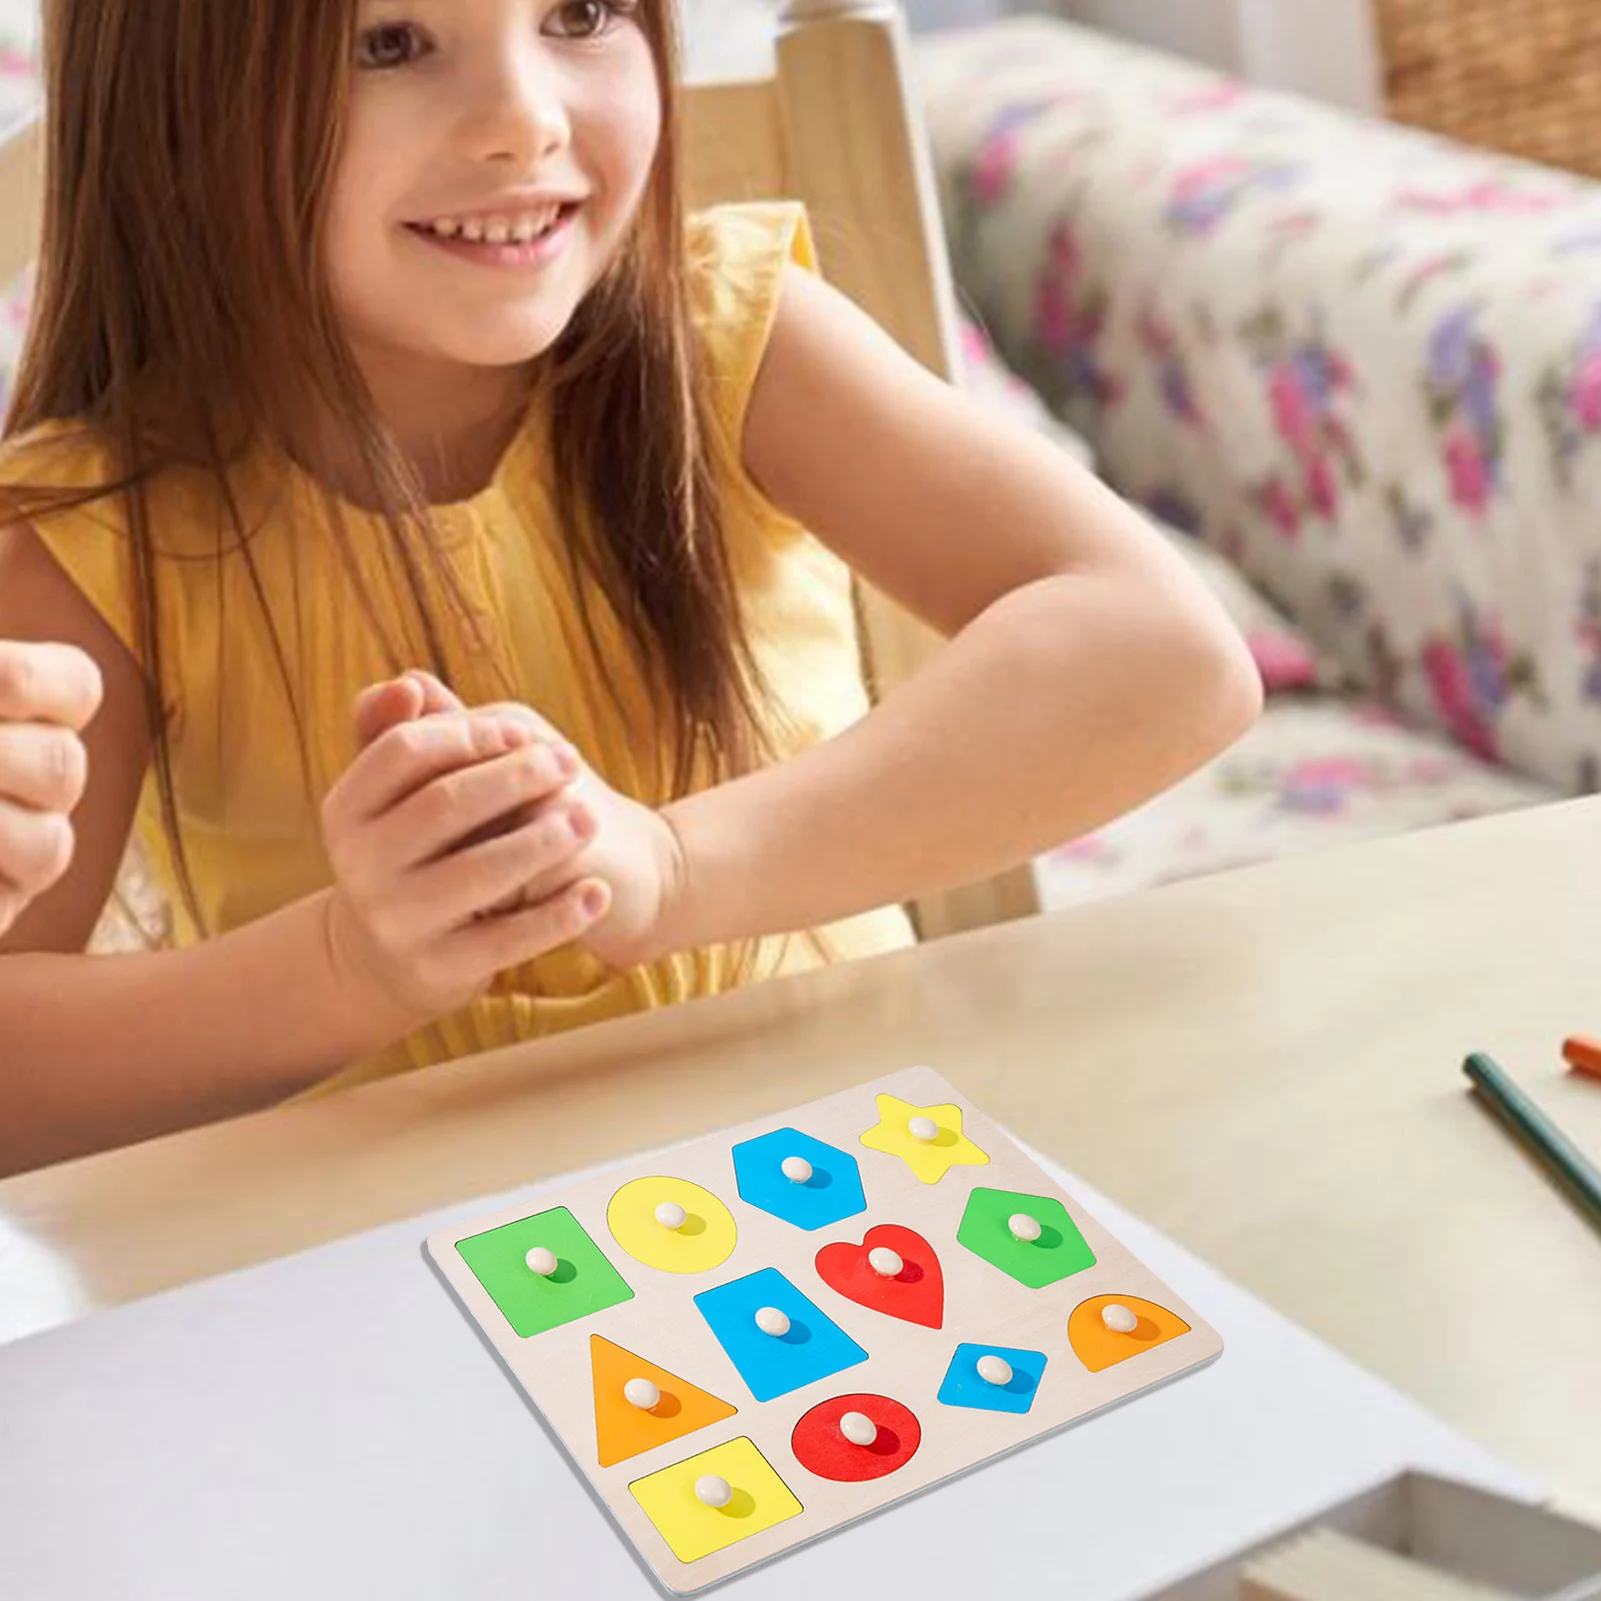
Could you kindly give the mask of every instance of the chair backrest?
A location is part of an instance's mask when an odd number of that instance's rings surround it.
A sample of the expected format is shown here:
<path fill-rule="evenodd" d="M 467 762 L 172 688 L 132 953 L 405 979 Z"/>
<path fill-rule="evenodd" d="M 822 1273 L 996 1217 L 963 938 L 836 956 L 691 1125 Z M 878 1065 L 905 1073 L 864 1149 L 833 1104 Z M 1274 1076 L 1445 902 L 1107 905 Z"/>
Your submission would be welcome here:
<path fill-rule="evenodd" d="M 907 86 L 904 18 L 892 0 L 789 0 L 776 43 L 777 73 L 767 80 L 693 85 L 685 95 L 685 182 L 691 206 L 734 200 L 797 198 L 807 207 L 825 276 L 879 322 L 909 353 L 947 381 L 958 378 L 955 305 L 929 157 Z M 38 120 L 29 120 L 0 137 L 0 283 L 10 282 L 37 254 L 41 210 L 42 137 Z M 1039 908 L 1032 873 L 1026 865 L 989 880 L 918 901 L 911 909 L 924 939 L 1027 914 Z M 886 691 L 925 663 L 942 644 L 934 633 L 864 584 L 858 587 L 866 663 L 875 695 Z"/>
<path fill-rule="evenodd" d="M 37 117 L 31 117 L 0 132 L 0 284 L 10 284 L 35 259 L 38 249 L 43 204 L 42 187 L 42 127 Z"/>
<path fill-rule="evenodd" d="M 955 302 L 929 153 L 907 84 L 905 18 L 890 0 L 789 0 L 776 38 L 776 73 L 766 80 L 692 85 L 685 98 L 685 182 L 691 206 L 740 199 L 799 199 L 807 206 L 824 274 L 925 366 L 951 382 L 959 379 Z M 924 899 L 912 908 L 924 938 L 1029 914 L 1039 908 L 1032 872 L 1026 865 L 987 881 Z M 926 662 L 943 644 L 933 632 L 863 583 L 858 586 L 867 662 L 875 693 L 885 692 Z"/>

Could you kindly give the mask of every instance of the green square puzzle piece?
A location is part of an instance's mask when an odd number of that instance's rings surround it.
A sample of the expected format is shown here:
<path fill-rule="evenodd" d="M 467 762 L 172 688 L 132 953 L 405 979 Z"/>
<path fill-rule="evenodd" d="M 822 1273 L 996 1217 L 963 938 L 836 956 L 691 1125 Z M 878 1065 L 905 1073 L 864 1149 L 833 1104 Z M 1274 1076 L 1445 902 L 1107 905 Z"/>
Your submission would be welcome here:
<path fill-rule="evenodd" d="M 634 1292 L 566 1207 L 557 1207 L 457 1242 L 457 1251 L 519 1336 L 531 1337 L 632 1298 Z M 557 1256 L 558 1268 L 548 1278 L 533 1271 L 525 1260 L 529 1250 L 543 1246 Z"/>
<path fill-rule="evenodd" d="M 957 1233 L 959 1243 L 1029 1288 L 1039 1289 L 1093 1266 L 1097 1259 L 1060 1201 L 1053 1198 L 981 1187 L 972 1190 Z M 1037 1240 L 1017 1239 L 1010 1227 L 1010 1219 L 1019 1213 L 1032 1218 L 1041 1228 Z"/>

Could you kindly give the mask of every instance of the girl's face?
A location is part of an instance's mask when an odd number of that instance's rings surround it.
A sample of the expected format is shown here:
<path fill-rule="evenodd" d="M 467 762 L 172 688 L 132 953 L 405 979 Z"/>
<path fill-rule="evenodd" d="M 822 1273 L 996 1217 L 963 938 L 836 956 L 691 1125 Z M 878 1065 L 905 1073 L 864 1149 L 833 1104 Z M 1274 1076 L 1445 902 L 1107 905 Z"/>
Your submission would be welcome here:
<path fill-rule="evenodd" d="M 645 190 L 661 133 L 661 97 L 649 44 L 635 14 L 643 0 L 361 0 L 349 130 L 331 198 L 328 265 L 332 293 L 348 337 L 366 365 L 414 382 L 460 382 L 466 368 L 503 368 L 526 362 L 551 347 L 617 251 Z"/>

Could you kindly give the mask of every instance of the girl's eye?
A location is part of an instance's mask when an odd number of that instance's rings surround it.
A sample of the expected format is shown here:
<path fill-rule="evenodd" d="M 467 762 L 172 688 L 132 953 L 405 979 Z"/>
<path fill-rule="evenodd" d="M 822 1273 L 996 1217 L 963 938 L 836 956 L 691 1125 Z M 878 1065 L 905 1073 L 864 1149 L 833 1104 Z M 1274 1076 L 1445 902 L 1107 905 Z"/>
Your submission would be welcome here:
<path fill-rule="evenodd" d="M 357 47 L 357 66 L 365 69 L 384 70 L 404 65 L 420 54 L 421 42 L 415 27 L 410 24 L 386 24 L 369 29 L 360 36 Z"/>
<path fill-rule="evenodd" d="M 558 37 L 579 39 L 600 37 L 615 23 L 635 10 L 637 0 L 564 0 L 552 11 L 550 21 Z"/>

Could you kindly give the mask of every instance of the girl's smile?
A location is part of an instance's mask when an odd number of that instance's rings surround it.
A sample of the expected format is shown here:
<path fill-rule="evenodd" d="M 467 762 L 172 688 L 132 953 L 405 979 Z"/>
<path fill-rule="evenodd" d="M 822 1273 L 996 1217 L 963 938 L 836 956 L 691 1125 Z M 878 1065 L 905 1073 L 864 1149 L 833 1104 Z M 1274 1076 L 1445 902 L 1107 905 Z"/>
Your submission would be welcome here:
<path fill-rule="evenodd" d="M 582 201 L 557 202 L 439 218 L 425 223 L 407 223 L 405 228 L 430 248 L 480 266 L 522 268 L 545 266 L 561 254 L 578 218 Z"/>

